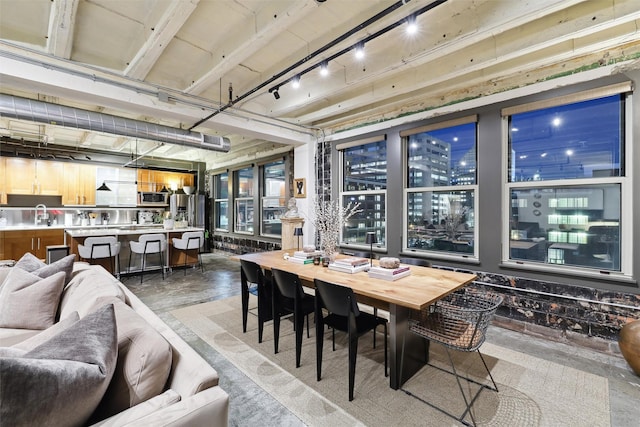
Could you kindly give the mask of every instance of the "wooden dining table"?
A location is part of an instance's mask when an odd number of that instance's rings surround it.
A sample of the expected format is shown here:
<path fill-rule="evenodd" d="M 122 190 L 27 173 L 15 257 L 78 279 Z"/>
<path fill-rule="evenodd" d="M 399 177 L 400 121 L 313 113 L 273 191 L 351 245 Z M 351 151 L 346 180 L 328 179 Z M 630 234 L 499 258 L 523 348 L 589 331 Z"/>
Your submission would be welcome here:
<path fill-rule="evenodd" d="M 428 361 L 428 342 L 412 334 L 407 334 L 407 323 L 412 312 L 423 309 L 449 294 L 465 286 L 476 279 L 477 275 L 427 267 L 410 266 L 411 274 L 394 281 L 372 278 L 365 272 L 351 274 L 332 270 L 320 265 L 295 263 L 284 258 L 286 251 L 269 251 L 241 255 L 237 258 L 255 262 L 267 271 L 274 268 L 297 274 L 304 286 L 313 288 L 315 278 L 352 288 L 357 297 L 359 303 L 369 305 L 389 312 L 389 349 L 390 387 L 396 390 Z M 403 338 L 406 338 L 405 346 L 404 363 L 400 359 L 402 352 Z"/>

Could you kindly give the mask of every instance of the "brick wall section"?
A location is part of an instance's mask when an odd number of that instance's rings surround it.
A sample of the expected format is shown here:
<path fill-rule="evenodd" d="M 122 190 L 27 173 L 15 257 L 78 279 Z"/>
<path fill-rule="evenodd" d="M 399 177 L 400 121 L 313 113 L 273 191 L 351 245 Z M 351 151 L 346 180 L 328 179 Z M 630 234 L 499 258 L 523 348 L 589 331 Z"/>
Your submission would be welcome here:
<path fill-rule="evenodd" d="M 281 242 L 266 241 L 249 238 L 242 238 L 235 236 L 218 235 L 212 235 L 213 241 L 213 249 L 233 254 L 241 254 L 257 252 L 281 250 Z"/>
<path fill-rule="evenodd" d="M 474 271 L 463 269 L 456 269 L 455 271 L 475 273 L 479 278 L 470 286 L 473 289 L 500 294 L 505 298 L 497 312 L 494 324 L 503 327 L 559 341 L 572 342 L 609 353 L 619 354 L 617 341 L 620 328 L 630 320 L 640 319 L 640 295 L 630 293 L 614 292 L 587 287 L 577 286 Z M 435 268 L 444 268 L 435 264 Z"/>

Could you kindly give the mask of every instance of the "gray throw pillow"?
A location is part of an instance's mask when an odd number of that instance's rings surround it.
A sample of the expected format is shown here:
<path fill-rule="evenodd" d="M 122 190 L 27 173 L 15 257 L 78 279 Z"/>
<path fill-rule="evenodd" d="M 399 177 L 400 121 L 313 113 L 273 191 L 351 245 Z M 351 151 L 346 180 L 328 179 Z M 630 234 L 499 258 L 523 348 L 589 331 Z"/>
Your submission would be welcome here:
<path fill-rule="evenodd" d="M 43 262 L 31 253 L 25 253 L 21 259 L 17 262 L 15 266 L 32 273 L 40 277 L 44 278 L 61 271 L 65 271 L 65 285 L 71 280 L 72 276 L 73 266 L 76 256 L 72 254 L 50 264 L 47 264 Z"/>
<path fill-rule="evenodd" d="M 111 297 L 109 302 L 113 303 L 118 333 L 118 358 L 115 372 L 103 399 L 90 421 L 93 423 L 114 415 L 160 394 L 164 391 L 172 367 L 172 349 L 166 339 L 143 318 L 130 307 L 123 302 Z M 98 299 L 97 304 L 104 299 Z"/>
<path fill-rule="evenodd" d="M 46 329 L 54 324 L 64 284 L 65 272 L 56 273 L 46 279 L 25 271 L 18 267 L 13 267 L 4 284 L 0 289 L 0 327 L 5 328 L 32 329 Z"/>
<path fill-rule="evenodd" d="M 31 337 L 12 346 L 12 348 L 19 349 L 25 351 L 30 351 L 41 344 L 47 341 L 79 320 L 79 316 L 77 312 L 73 312 L 72 314 L 56 323 L 52 326 L 44 330 L 36 335 Z"/>
<path fill-rule="evenodd" d="M 22 356 L 4 357 L 0 366 L 0 418 L 2 425 L 13 426 L 79 426 L 85 424 L 105 393 L 114 371 L 117 358 L 117 335 L 113 305 L 107 305 L 96 312 L 86 316 L 52 338 Z"/>

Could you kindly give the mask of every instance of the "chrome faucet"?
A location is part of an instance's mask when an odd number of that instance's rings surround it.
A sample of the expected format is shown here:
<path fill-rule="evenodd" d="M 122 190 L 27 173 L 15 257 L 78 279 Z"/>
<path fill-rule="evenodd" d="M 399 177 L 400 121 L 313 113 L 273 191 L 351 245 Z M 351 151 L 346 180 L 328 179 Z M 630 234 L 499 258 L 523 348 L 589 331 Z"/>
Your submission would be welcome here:
<path fill-rule="evenodd" d="M 35 225 L 39 225 L 42 220 L 47 220 L 48 218 L 47 210 L 46 205 L 42 204 L 37 204 L 35 207 Z M 39 210 L 43 210 L 41 214 L 40 215 Z"/>

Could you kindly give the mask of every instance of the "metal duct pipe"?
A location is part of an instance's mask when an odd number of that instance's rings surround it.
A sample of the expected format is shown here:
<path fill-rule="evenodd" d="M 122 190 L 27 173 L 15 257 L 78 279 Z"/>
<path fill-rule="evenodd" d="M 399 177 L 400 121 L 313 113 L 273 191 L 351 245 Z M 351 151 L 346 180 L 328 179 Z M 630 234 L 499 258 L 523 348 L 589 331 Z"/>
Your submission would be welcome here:
<path fill-rule="evenodd" d="M 202 134 L 202 133 L 119 117 L 107 114 L 95 112 L 4 94 L 0 94 L 0 116 L 86 130 L 157 141 L 214 151 L 228 152 L 230 148 L 230 139 L 222 137 Z"/>

